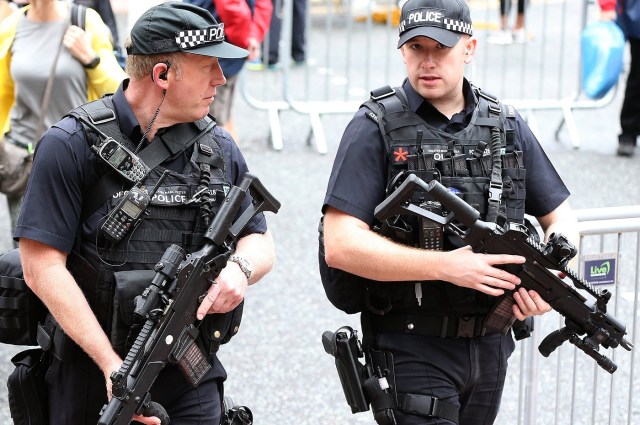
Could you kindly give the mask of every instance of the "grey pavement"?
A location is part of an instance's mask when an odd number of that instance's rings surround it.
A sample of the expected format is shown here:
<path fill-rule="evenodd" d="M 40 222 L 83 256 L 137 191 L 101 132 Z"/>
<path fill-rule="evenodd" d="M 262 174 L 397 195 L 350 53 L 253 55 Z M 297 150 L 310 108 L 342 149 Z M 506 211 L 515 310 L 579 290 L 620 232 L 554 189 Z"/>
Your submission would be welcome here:
<path fill-rule="evenodd" d="M 348 114 L 325 115 L 322 119 L 329 151 L 323 156 L 305 142 L 311 126 L 307 117 L 292 111 L 282 111 L 284 151 L 270 149 L 267 112 L 251 108 L 242 98 L 238 98 L 235 119 L 241 145 L 251 169 L 283 204 L 280 212 L 267 218 L 275 239 L 277 260 L 273 270 L 263 281 L 248 290 L 242 328 L 238 336 L 221 349 L 220 356 L 229 374 L 226 389 L 228 395 L 252 408 L 257 425 L 315 424 L 373 424 L 371 413 L 352 415 L 344 399 L 331 357 L 324 353 L 320 340 L 323 331 L 349 325 L 359 328 L 357 316 L 348 316 L 333 308 L 325 298 L 317 269 L 317 226 L 327 181 L 341 134 L 350 118 Z M 560 134 L 560 141 L 554 140 L 554 132 L 561 118 L 558 111 L 536 112 L 539 140 L 572 193 L 571 205 L 578 209 L 640 204 L 638 177 L 640 173 L 640 156 L 624 160 L 615 156 L 621 95 L 619 91 L 612 103 L 601 109 L 576 111 L 575 116 L 582 142 L 580 149 L 573 149 L 565 128 Z M 9 360 L 20 347 L 0 345 L 0 381 L 4 381 L 12 369 Z M 4 201 L 0 200 L 0 250 L 10 249 L 8 217 Z M 0 423 L 10 423 L 5 386 L 0 386 Z M 247 83 L 255 93 L 262 91 L 260 73 L 247 73 Z M 511 393 L 503 402 L 504 411 L 513 414 L 517 400 Z M 321 62 L 314 49 L 310 49 L 310 59 Z M 500 415 L 498 424 L 513 423 Z"/>

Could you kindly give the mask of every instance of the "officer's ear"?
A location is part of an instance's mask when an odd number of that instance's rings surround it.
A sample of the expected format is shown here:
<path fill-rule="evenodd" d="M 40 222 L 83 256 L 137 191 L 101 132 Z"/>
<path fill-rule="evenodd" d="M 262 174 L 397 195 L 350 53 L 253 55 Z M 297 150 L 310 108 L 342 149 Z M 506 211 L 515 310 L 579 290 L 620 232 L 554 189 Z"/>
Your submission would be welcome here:
<path fill-rule="evenodd" d="M 170 62 L 159 62 L 152 68 L 151 78 L 154 83 L 164 89 L 166 89 L 167 77 L 168 72 L 171 66 Z"/>
<path fill-rule="evenodd" d="M 474 37 L 467 37 L 464 49 L 464 60 L 467 64 L 471 62 L 473 58 L 477 44 L 477 39 Z"/>

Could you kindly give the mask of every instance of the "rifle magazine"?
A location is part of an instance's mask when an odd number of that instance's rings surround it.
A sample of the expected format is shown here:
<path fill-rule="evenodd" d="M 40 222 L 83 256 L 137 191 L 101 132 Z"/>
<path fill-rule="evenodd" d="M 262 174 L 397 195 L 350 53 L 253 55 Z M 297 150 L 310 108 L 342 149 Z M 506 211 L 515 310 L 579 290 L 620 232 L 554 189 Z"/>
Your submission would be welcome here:
<path fill-rule="evenodd" d="M 179 343 L 171 355 L 189 384 L 196 387 L 211 368 L 211 365 L 201 349 L 198 345 L 195 340 L 198 332 L 193 325 L 190 325 L 183 333 Z"/>
<path fill-rule="evenodd" d="M 504 335 L 509 331 L 516 319 L 513 313 L 512 306 L 516 303 L 511 293 L 510 293 L 503 296 L 492 310 L 486 317 L 483 326 L 484 333 L 498 332 Z"/>

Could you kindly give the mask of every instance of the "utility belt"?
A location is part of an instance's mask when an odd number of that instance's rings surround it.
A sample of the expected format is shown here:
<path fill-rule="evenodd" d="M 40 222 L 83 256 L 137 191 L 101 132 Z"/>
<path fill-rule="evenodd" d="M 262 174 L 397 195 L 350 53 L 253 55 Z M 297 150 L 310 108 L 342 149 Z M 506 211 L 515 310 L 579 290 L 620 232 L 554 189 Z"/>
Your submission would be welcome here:
<path fill-rule="evenodd" d="M 382 315 L 378 315 L 366 312 L 362 312 L 363 332 L 367 335 L 374 335 L 384 333 L 408 334 L 433 337 L 450 338 L 472 338 L 485 335 L 484 326 L 486 315 L 478 316 L 453 317 L 451 316 L 429 316 L 394 313 Z"/>

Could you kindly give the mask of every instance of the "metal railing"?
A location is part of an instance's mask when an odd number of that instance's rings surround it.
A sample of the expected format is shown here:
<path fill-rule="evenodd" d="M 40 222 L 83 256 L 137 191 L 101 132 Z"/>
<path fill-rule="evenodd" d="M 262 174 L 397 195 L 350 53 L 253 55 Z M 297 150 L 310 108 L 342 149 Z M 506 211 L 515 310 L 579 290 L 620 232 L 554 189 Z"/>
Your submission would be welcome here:
<path fill-rule="evenodd" d="M 397 38 L 397 0 L 311 0 L 307 16 L 307 62 L 302 66 L 294 65 L 289 57 L 292 22 L 292 0 L 283 0 L 279 68 L 259 73 L 244 71 L 241 78 L 240 90 L 246 101 L 255 108 L 268 111 L 272 148 L 279 150 L 283 148 L 280 114 L 283 110 L 292 110 L 310 117 L 311 131 L 306 141 L 313 139 L 318 152 L 325 153 L 327 149 L 321 117 L 328 114 L 350 114 L 355 112 L 371 90 L 384 85 L 400 85 L 405 76 L 404 64 L 395 46 Z M 580 146 L 580 135 L 573 116 L 574 110 L 600 108 L 614 100 L 616 90 L 612 90 L 602 99 L 594 100 L 584 97 L 581 88 L 581 33 L 587 21 L 596 19 L 597 7 L 588 0 L 534 0 L 527 10 L 528 42 L 503 46 L 488 44 L 488 37 L 497 26 L 499 1 L 495 0 L 469 0 L 476 35 L 479 41 L 475 58 L 467 72 L 469 79 L 484 90 L 517 107 L 526 118 L 536 135 L 538 127 L 535 112 L 552 110 L 560 113 L 560 121 L 554 135 L 559 140 L 561 129 L 566 125 L 572 145 L 576 148 Z M 275 11 L 280 2 L 276 0 Z"/>
<path fill-rule="evenodd" d="M 537 348 L 539 342 L 545 336 L 563 325 L 559 315 L 552 313 L 536 318 L 536 329 L 530 338 L 517 344 L 516 351 L 511 359 L 512 367 L 519 367 L 519 373 L 513 370 L 508 374 L 503 400 L 503 406 L 517 406 L 517 409 L 503 409 L 498 416 L 496 425 L 530 425 L 591 424 L 628 425 L 640 423 L 640 412 L 634 404 L 634 395 L 640 388 L 637 378 L 637 348 L 629 352 L 621 348 L 603 350 L 618 366 L 617 372 L 610 375 L 599 367 L 590 357 L 586 356 L 570 344 L 565 344 L 547 358 L 542 357 Z M 626 325 L 627 335 L 626 339 L 637 346 L 638 340 L 638 294 L 640 287 L 640 205 L 625 207 L 576 210 L 576 214 L 579 220 L 581 256 L 606 252 L 618 259 L 618 272 L 615 286 L 612 291 L 614 295 L 608 306 L 608 312 Z"/>

